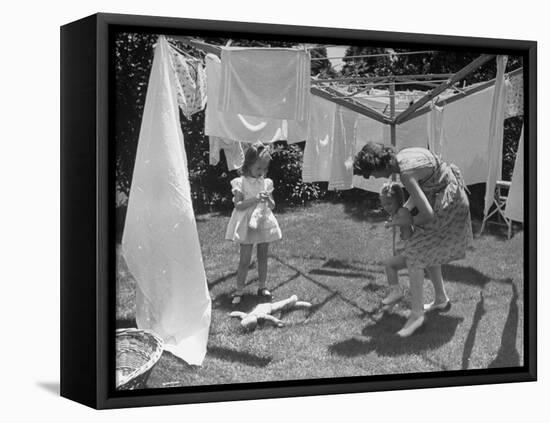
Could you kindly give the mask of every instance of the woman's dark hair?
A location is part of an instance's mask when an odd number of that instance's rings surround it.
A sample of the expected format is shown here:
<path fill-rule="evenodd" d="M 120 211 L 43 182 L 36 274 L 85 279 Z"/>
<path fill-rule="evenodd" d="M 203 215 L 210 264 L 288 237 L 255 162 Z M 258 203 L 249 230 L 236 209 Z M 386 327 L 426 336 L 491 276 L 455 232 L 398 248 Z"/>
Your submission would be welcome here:
<path fill-rule="evenodd" d="M 243 175 L 248 176 L 250 172 L 250 167 L 258 160 L 264 160 L 270 162 L 272 157 L 271 156 L 269 147 L 260 142 L 256 142 L 247 149 L 245 153 L 244 162 L 239 172 Z"/>
<path fill-rule="evenodd" d="M 368 179 L 373 171 L 382 171 L 391 166 L 396 166 L 396 150 L 392 146 L 379 143 L 368 142 L 356 155 L 354 159 L 354 167 L 353 174 L 360 175 Z"/>

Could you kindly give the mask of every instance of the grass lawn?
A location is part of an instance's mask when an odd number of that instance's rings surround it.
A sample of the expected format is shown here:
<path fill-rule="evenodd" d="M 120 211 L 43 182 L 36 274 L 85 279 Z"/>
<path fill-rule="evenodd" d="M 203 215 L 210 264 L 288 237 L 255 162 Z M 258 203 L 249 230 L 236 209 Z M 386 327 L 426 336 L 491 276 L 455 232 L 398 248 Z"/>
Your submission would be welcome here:
<path fill-rule="evenodd" d="M 293 294 L 313 304 L 312 309 L 284 312 L 281 317 L 288 324 L 282 329 L 265 324 L 249 334 L 241 330 L 238 320 L 227 316 L 232 309 L 230 294 L 235 286 L 238 246 L 223 239 L 229 216 L 219 214 L 197 215 L 197 223 L 213 307 L 208 352 L 202 366 L 194 368 L 166 351 L 151 373 L 147 383 L 149 388 L 400 373 L 516 366 L 523 365 L 523 233 L 519 232 L 509 241 L 499 234 L 487 233 L 475 240 L 474 249 L 467 258 L 442 267 L 448 293 L 453 303 L 452 309 L 446 313 L 428 315 L 425 326 L 411 338 L 401 339 L 394 334 L 405 323 L 406 301 L 387 314 L 379 312 L 378 305 L 385 293 L 386 281 L 381 261 L 391 253 L 391 233 L 383 227 L 384 215 L 352 205 L 321 202 L 305 208 L 291 209 L 277 215 L 284 239 L 270 246 L 268 285 L 277 301 Z M 117 321 L 120 328 L 134 325 L 134 282 L 121 261 L 118 273 Z M 248 311 L 256 305 L 257 270 L 254 265 L 248 274 L 249 292 L 237 309 Z M 426 300 L 432 297 L 431 284 L 426 280 Z M 401 284 L 408 285 L 407 272 L 402 271 Z"/>

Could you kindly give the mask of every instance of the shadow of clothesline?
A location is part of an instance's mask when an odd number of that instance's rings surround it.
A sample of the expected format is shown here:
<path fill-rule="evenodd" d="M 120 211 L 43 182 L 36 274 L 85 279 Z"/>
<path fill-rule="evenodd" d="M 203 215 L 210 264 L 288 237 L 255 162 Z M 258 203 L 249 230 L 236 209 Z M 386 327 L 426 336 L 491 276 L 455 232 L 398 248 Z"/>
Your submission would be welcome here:
<path fill-rule="evenodd" d="M 445 281 L 457 282 L 475 286 L 483 286 L 492 281 L 505 284 L 512 284 L 512 278 L 492 278 L 482 273 L 473 267 L 450 264 L 442 265 L 442 276 Z"/>
<path fill-rule="evenodd" d="M 472 324 L 468 332 L 466 339 L 464 343 L 464 347 L 462 357 L 462 364 L 461 368 L 464 370 L 468 369 L 469 361 L 472 353 L 476 335 L 478 327 L 482 317 L 485 313 L 483 292 L 480 290 L 480 299 L 477 304 L 474 313 L 472 320 Z"/>

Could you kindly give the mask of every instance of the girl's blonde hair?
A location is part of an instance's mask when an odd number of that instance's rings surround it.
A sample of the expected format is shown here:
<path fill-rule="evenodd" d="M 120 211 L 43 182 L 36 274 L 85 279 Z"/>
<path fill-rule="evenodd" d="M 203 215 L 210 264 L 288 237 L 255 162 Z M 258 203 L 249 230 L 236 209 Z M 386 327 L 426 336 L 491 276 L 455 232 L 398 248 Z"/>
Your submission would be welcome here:
<path fill-rule="evenodd" d="M 264 160 L 269 163 L 272 158 L 270 152 L 269 147 L 265 145 L 261 142 L 253 143 L 245 152 L 244 162 L 240 170 L 240 173 L 245 176 L 249 176 L 251 167 L 257 160 Z"/>
<path fill-rule="evenodd" d="M 383 197 L 395 199 L 396 202 L 399 208 L 403 207 L 404 201 L 404 193 L 403 189 L 399 183 L 395 182 L 388 182 L 383 185 L 380 192 L 380 197 Z"/>

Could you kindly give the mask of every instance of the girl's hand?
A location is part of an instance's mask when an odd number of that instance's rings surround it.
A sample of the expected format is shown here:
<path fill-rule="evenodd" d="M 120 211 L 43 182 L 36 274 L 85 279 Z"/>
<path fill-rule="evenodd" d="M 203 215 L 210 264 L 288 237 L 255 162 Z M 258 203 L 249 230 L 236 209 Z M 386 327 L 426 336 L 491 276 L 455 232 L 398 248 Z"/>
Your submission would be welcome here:
<path fill-rule="evenodd" d="M 269 193 L 268 193 L 264 191 L 264 192 L 259 193 L 259 196 L 260 200 L 265 201 L 267 201 L 269 198 Z"/>
<path fill-rule="evenodd" d="M 386 227 L 384 228 L 389 228 L 393 226 L 393 223 L 390 221 L 386 221 L 384 225 Z"/>

